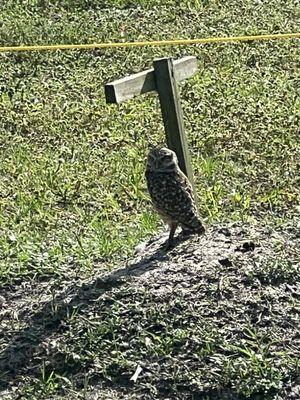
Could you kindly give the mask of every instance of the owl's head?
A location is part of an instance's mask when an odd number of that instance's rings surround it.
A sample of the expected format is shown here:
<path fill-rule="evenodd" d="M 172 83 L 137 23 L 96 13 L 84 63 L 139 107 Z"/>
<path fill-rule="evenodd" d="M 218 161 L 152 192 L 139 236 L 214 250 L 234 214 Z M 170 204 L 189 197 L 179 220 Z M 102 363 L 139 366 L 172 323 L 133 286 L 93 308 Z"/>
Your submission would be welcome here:
<path fill-rule="evenodd" d="M 157 147 L 151 150 L 150 150 L 147 161 L 147 171 L 156 172 L 172 172 L 178 169 L 178 160 L 175 152 L 165 147 Z"/>

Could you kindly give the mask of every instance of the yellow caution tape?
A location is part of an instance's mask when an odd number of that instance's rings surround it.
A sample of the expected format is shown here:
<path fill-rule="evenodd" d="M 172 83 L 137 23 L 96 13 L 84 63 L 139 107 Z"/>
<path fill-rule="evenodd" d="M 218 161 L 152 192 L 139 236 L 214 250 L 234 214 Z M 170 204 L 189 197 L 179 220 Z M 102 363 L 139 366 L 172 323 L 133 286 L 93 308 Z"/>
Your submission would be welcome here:
<path fill-rule="evenodd" d="M 222 37 L 217 37 L 194 39 L 165 40 L 153 41 L 118 42 L 93 44 L 71 44 L 49 45 L 23 46 L 12 46 L 0 47 L 0 52 L 12 52 L 29 51 L 62 50 L 98 49 L 119 48 L 134 47 L 149 46 L 167 46 L 182 45 L 201 44 L 225 42 L 248 41 L 266 40 L 283 39 L 300 38 L 300 33 L 286 33 L 284 34 L 270 34 L 262 35 L 244 36 Z"/>

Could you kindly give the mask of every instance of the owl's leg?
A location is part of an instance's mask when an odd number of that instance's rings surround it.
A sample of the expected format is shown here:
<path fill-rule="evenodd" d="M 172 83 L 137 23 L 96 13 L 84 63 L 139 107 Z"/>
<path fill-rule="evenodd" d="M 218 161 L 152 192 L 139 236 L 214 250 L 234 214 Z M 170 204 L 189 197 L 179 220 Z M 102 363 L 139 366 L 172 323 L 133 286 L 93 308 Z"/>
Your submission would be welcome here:
<path fill-rule="evenodd" d="M 169 223 L 170 231 L 168 240 L 166 244 L 166 249 L 169 249 L 173 247 L 173 241 L 175 232 L 178 226 L 178 223 L 176 222 L 171 222 Z"/>

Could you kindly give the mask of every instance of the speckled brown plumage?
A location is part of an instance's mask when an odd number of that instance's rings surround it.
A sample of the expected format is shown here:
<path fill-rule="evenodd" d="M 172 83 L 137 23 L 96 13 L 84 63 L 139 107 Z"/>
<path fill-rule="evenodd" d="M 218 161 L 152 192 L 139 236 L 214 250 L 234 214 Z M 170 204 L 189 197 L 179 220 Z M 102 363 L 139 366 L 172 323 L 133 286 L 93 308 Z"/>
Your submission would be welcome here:
<path fill-rule="evenodd" d="M 148 189 L 150 195 L 155 209 L 159 213 L 162 218 L 170 226 L 169 246 L 171 246 L 176 228 L 179 224 L 186 231 L 194 233 L 204 233 L 204 228 L 197 214 L 197 210 L 191 186 L 187 178 L 179 168 L 176 154 L 171 150 L 163 147 L 151 150 L 148 156 L 146 172 L 146 177 Z"/>

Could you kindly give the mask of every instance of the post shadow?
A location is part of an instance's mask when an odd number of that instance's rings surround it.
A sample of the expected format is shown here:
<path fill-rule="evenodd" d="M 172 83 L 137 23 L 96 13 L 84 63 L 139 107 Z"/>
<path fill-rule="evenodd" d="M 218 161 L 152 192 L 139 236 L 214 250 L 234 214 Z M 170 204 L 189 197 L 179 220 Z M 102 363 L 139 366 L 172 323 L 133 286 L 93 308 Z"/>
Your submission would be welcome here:
<path fill-rule="evenodd" d="M 66 300 L 72 293 L 72 289 L 69 288 L 55 298 L 55 315 L 53 315 L 53 299 L 46 302 L 41 309 L 30 318 L 26 327 L 16 332 L 14 338 L 0 355 L 0 389 L 4 390 L 9 388 L 19 376 L 26 372 L 27 376 L 29 370 L 33 371 L 34 367 L 32 357 L 36 349 L 43 340 L 56 332 L 63 331 L 63 327 L 62 323 L 71 315 L 74 309 L 81 313 L 95 300 L 117 287 L 121 287 L 133 278 L 140 276 L 149 271 L 159 268 L 159 263 L 168 257 L 166 250 L 155 245 L 154 252 L 147 246 L 148 255 L 129 265 L 98 277 L 91 282 L 85 283 L 76 291 L 70 302 Z"/>

